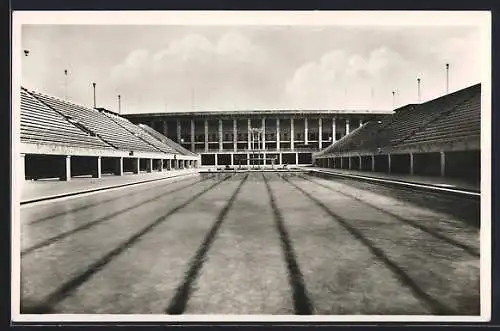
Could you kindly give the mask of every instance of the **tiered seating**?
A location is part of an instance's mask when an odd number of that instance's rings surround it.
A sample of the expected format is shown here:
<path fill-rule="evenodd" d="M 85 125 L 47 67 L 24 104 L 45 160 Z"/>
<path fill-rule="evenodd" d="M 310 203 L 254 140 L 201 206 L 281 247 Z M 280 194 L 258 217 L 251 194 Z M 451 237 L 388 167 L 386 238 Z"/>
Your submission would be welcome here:
<path fill-rule="evenodd" d="M 430 124 L 422 131 L 418 132 L 403 142 L 403 144 L 407 144 L 424 143 L 440 141 L 447 141 L 461 138 L 476 137 L 480 137 L 480 122 L 481 96 L 479 92 L 475 96 L 459 105 L 454 109 Z"/>
<path fill-rule="evenodd" d="M 405 139 L 419 131 L 429 123 L 437 118 L 443 113 L 450 111 L 452 109 L 458 104 L 472 97 L 472 96 L 477 90 L 478 85 L 472 87 L 435 99 L 414 107 L 406 107 L 395 113 L 390 124 L 385 128 L 384 132 L 388 140 L 386 144 L 396 145 Z"/>
<path fill-rule="evenodd" d="M 103 111 L 104 114 L 113 120 L 118 124 L 122 126 L 133 134 L 146 142 L 151 145 L 165 153 L 176 153 L 175 149 L 163 143 L 159 140 L 153 137 L 144 130 L 138 126 L 132 123 L 128 120 L 124 118 L 110 113 L 105 111 Z"/>
<path fill-rule="evenodd" d="M 150 127 L 144 124 L 139 124 L 139 126 L 152 136 L 154 137 L 163 143 L 169 146 L 174 149 L 179 153 L 185 155 L 196 156 L 197 154 L 192 152 L 173 141 Z"/>
<path fill-rule="evenodd" d="M 94 148 L 103 149 L 111 149 L 114 148 L 97 137 L 93 136 L 89 133 L 82 130 L 74 124 L 69 121 L 60 114 L 36 99 L 22 88 L 21 93 L 21 141 L 29 143 L 58 145 L 74 147 Z"/>
<path fill-rule="evenodd" d="M 387 121 L 388 117 L 385 117 L 385 123 L 381 118 L 380 123 L 377 121 L 372 121 L 368 122 L 361 127 L 352 132 L 341 139 L 326 149 L 325 153 L 339 152 L 356 150 L 357 151 L 362 151 L 372 149 L 376 143 L 375 138 L 378 132 L 384 125 Z"/>
<path fill-rule="evenodd" d="M 31 92 L 35 97 L 58 112 L 65 116 L 76 120 L 90 131 L 94 132 L 100 138 L 116 148 L 122 150 L 156 152 L 162 152 L 153 146 L 148 144 L 128 131 L 108 117 L 96 110 L 77 105 L 35 92 Z"/>
<path fill-rule="evenodd" d="M 397 148 L 404 145 L 430 141 L 440 141 L 451 140 L 466 137 L 478 136 L 480 131 L 480 83 L 470 87 L 419 105 L 408 105 L 397 110 L 394 115 L 390 115 L 377 122 L 370 122 L 323 150 L 321 154 L 345 152 L 376 152 L 391 148 Z"/>

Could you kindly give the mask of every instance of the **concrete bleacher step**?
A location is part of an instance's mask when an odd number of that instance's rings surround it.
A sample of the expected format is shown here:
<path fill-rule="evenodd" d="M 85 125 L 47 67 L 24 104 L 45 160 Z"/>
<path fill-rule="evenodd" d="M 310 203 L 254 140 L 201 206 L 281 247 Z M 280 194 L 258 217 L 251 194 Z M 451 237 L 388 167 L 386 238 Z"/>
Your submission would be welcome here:
<path fill-rule="evenodd" d="M 403 146 L 408 143 L 414 144 L 430 142 L 448 141 L 467 138 L 474 139 L 480 135 L 480 83 L 467 88 L 418 105 L 409 105 L 396 110 L 394 114 L 384 118 L 380 122 L 369 122 L 361 128 L 346 136 L 322 151 L 322 154 L 350 152 L 377 153 L 387 147 Z"/>
<path fill-rule="evenodd" d="M 167 145 L 164 144 L 155 138 L 151 136 L 145 131 L 128 120 L 124 118 L 103 112 L 107 116 L 118 123 L 118 124 L 123 126 L 134 134 L 137 134 L 138 137 L 142 139 L 147 143 L 152 145 L 160 151 L 167 153 L 172 153 L 176 151 Z"/>
<path fill-rule="evenodd" d="M 98 138 L 90 136 L 71 123 L 63 116 L 34 97 L 23 89 L 21 92 L 21 141 L 30 141 L 43 144 L 54 143 L 61 145 L 66 145 L 83 147 L 102 148 L 109 148 L 109 146 Z"/>
<path fill-rule="evenodd" d="M 116 147 L 123 150 L 132 150 L 152 152 L 160 152 L 159 150 L 140 139 L 119 125 L 114 121 L 96 110 L 90 109 L 44 95 L 38 93 L 34 93 L 35 96 L 64 115 L 69 116 L 77 120 L 90 131 L 94 132 L 107 142 Z"/>

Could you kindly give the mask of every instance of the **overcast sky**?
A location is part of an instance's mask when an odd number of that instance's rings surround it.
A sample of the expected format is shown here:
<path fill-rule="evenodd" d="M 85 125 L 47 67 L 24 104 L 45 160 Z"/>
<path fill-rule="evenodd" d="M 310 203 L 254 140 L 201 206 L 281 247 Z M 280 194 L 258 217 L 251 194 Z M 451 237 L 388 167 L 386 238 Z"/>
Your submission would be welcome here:
<path fill-rule="evenodd" d="M 445 91 L 445 63 L 450 62 L 450 90 L 454 91 L 480 82 L 480 31 L 471 27 L 396 27 L 282 26 L 158 26 L 24 25 L 22 31 L 22 48 L 31 51 L 22 61 L 22 86 L 63 98 L 65 94 L 64 69 L 68 70 L 68 98 L 77 103 L 92 105 L 92 81 L 97 83 L 97 105 L 117 111 L 117 95 L 122 94 L 122 113 L 154 112 L 196 110 L 267 109 L 392 109 L 392 91 L 396 90 L 396 102 L 397 106 L 417 102 L 417 76 L 422 79 L 422 101 L 442 95 Z"/>

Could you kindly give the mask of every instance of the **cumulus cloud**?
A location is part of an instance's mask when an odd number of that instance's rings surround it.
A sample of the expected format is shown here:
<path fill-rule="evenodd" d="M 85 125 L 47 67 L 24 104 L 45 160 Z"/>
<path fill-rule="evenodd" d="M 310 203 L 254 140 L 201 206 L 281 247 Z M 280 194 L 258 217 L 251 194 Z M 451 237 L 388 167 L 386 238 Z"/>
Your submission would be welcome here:
<path fill-rule="evenodd" d="M 346 49 L 329 51 L 316 61 L 309 61 L 297 68 L 286 84 L 286 92 L 292 103 L 320 108 L 366 109 L 366 108 L 391 109 L 393 104 L 392 91 L 396 92 L 395 106 L 418 102 L 417 96 L 416 77 L 422 78 L 421 101 L 441 96 L 445 91 L 445 63 L 450 63 L 450 87 L 451 91 L 480 82 L 480 63 L 479 44 L 475 33 L 466 36 L 439 40 L 427 50 L 425 58 L 421 58 L 422 51 L 417 49 L 413 54 L 411 47 L 405 48 L 403 52 L 384 45 L 372 49 L 363 55 Z"/>
<path fill-rule="evenodd" d="M 177 39 L 173 40 L 163 49 L 153 52 L 145 50 L 137 50 L 130 52 L 122 62 L 111 69 L 111 76 L 117 88 L 131 100 L 130 107 L 134 107 L 133 111 L 150 111 L 156 107 L 158 111 L 165 111 L 187 110 L 202 104 L 206 108 L 226 108 L 230 109 L 239 108 L 260 107 L 266 103 L 266 95 L 270 96 L 276 87 L 269 83 L 265 79 L 268 58 L 266 52 L 240 33 L 232 31 L 225 34 L 213 42 L 203 35 L 195 34 L 189 34 Z M 147 98 L 141 98 L 137 84 L 146 84 L 150 87 Z"/>
<path fill-rule="evenodd" d="M 356 109 L 377 106 L 381 107 L 385 105 L 380 102 L 379 98 L 375 99 L 375 90 L 385 90 L 390 87 L 389 81 L 394 81 L 398 78 L 394 68 L 408 67 L 408 63 L 396 52 L 385 47 L 381 47 L 371 51 L 368 55 L 364 56 L 343 50 L 334 50 L 323 55 L 318 61 L 306 63 L 297 69 L 292 78 L 286 83 L 286 91 L 293 102 L 319 108 L 343 108 Z M 380 89 L 382 83 L 385 87 Z"/>
<path fill-rule="evenodd" d="M 83 27 L 54 26 L 50 27 L 35 27 L 23 30 L 23 47 L 32 50 L 30 57 L 23 57 L 23 84 L 62 98 L 67 93 L 73 101 L 91 105 L 93 100 L 91 82 L 97 82 L 97 101 L 100 106 L 117 109 L 117 93 L 122 97 L 122 111 L 127 112 L 156 112 L 198 109 L 261 109 L 288 108 L 292 109 L 335 108 L 359 109 L 374 108 L 388 109 L 392 107 L 392 91 L 396 90 L 396 105 L 417 102 L 416 77 L 422 78 L 422 99 L 426 100 L 442 95 L 445 89 L 445 63 L 450 63 L 450 87 L 452 91 L 480 82 L 481 52 L 480 33 L 472 27 L 455 27 L 381 28 L 325 27 L 321 29 L 306 27 L 180 27 Z M 63 72 L 66 68 L 71 72 L 66 83 Z M 126 37 L 117 39 L 118 34 Z"/>

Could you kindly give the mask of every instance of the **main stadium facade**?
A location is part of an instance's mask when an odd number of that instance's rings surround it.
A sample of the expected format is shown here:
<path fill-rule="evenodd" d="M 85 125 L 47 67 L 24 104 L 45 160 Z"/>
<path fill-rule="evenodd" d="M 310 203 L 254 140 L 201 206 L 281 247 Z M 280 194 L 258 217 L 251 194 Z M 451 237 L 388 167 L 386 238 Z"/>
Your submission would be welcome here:
<path fill-rule="evenodd" d="M 388 114 L 393 111 L 368 110 L 360 111 L 332 110 L 251 110 L 247 111 L 235 110 L 233 111 L 200 111 L 161 113 L 129 114 L 124 116 L 135 124 L 142 123 L 151 127 L 192 152 L 201 155 L 201 165 L 212 166 L 280 165 L 284 164 L 297 165 L 307 165 L 312 163 L 312 155 L 335 142 L 364 124 Z"/>

